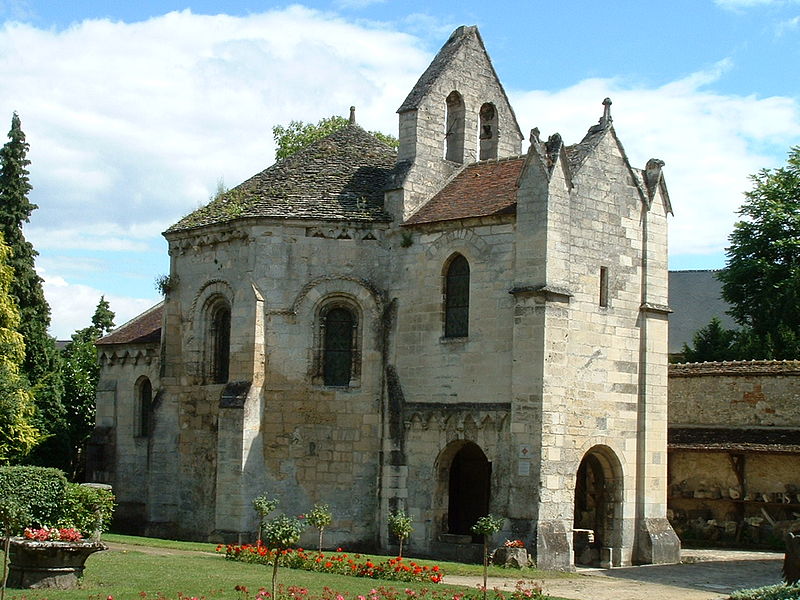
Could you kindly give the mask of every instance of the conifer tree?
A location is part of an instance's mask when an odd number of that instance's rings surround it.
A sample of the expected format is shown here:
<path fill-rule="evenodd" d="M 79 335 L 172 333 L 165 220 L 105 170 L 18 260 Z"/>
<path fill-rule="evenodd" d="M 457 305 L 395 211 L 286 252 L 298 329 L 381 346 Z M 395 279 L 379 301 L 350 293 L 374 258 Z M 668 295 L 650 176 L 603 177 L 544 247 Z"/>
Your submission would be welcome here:
<path fill-rule="evenodd" d="M 47 332 L 50 321 L 50 309 L 45 299 L 41 279 L 35 271 L 34 262 L 37 253 L 24 236 L 22 228 L 37 206 L 29 201 L 28 195 L 32 188 L 29 179 L 27 152 L 29 148 L 17 112 L 12 115 L 11 129 L 8 134 L 9 141 L 0 149 L 0 232 L 12 252 L 7 264 L 14 270 L 9 293 L 15 299 L 20 315 L 18 330 L 24 339 L 25 355 L 22 365 L 22 373 L 31 384 L 37 408 L 37 423 L 44 434 L 57 435 L 65 415 L 62 402 L 63 385 L 61 380 L 60 359 L 54 340 Z"/>
<path fill-rule="evenodd" d="M 0 465 L 19 459 L 25 455 L 40 441 L 41 435 L 34 424 L 35 407 L 32 396 L 25 380 L 21 375 L 20 368 L 24 358 L 24 342 L 17 330 L 20 318 L 18 309 L 9 292 L 14 271 L 6 264 L 10 254 L 9 247 L 0 240 Z"/>

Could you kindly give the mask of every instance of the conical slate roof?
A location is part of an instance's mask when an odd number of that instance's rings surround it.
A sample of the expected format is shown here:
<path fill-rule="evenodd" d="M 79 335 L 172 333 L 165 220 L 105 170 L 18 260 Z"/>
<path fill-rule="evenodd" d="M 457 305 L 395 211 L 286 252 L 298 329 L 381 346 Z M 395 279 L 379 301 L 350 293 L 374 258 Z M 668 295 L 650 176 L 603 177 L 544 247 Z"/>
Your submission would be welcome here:
<path fill-rule="evenodd" d="M 350 124 L 262 171 L 179 221 L 168 229 L 167 234 L 247 218 L 272 218 L 390 222 L 391 217 L 383 208 L 384 189 L 391 178 L 396 163 L 396 152 L 391 148 L 355 124 Z"/>

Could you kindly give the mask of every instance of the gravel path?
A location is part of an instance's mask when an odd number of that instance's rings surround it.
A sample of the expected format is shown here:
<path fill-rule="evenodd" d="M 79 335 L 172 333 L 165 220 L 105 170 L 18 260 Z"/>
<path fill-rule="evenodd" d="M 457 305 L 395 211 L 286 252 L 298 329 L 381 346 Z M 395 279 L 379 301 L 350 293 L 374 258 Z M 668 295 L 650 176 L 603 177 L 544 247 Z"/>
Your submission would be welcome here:
<path fill-rule="evenodd" d="M 551 595 L 576 600 L 712 600 L 725 599 L 733 590 L 777 583 L 781 580 L 783 553 L 710 550 L 685 550 L 683 554 L 684 563 L 675 565 L 653 565 L 608 569 L 579 569 L 577 577 L 538 580 L 545 592 Z M 444 582 L 473 587 L 481 584 L 480 578 L 448 576 Z M 489 586 L 513 591 L 516 582 L 514 578 L 504 579 L 492 578 Z"/>

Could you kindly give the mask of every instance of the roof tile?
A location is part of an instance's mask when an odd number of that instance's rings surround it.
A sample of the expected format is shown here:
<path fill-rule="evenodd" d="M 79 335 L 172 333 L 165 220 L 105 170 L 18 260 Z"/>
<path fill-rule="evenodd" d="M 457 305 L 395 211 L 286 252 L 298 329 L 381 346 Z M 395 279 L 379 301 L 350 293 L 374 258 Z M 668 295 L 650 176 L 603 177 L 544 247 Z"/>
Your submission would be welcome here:
<path fill-rule="evenodd" d="M 357 125 L 349 125 L 315 142 L 257 174 L 184 218 L 168 229 L 167 233 L 191 229 L 246 218 L 262 217 L 387 222 L 392 218 L 383 208 L 384 189 L 392 181 L 396 159 L 395 151 Z"/>
<path fill-rule="evenodd" d="M 404 223 L 409 225 L 504 214 L 514 214 L 516 209 L 517 182 L 525 163 L 525 157 L 513 157 L 504 159 L 478 162 L 467 166 L 459 173 L 440 191 Z"/>
<path fill-rule="evenodd" d="M 165 303 L 161 302 L 139 315 L 135 317 L 96 342 L 96 345 L 107 345 L 137 343 L 156 343 L 160 341 L 164 304 Z"/>

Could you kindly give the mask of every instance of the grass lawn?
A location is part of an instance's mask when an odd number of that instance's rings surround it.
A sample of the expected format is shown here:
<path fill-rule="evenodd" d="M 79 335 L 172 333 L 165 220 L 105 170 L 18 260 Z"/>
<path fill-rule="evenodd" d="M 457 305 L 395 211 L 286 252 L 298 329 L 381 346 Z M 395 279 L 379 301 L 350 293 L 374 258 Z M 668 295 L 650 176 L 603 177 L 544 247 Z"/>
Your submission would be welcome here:
<path fill-rule="evenodd" d="M 112 542 L 161 548 L 177 549 L 216 553 L 217 544 L 197 542 L 186 542 L 133 536 L 114 534 L 104 534 L 103 539 Z M 533 568 L 513 569 L 490 565 L 488 572 L 490 577 L 530 579 L 574 577 L 573 573 L 562 572 L 544 571 Z M 448 575 L 471 576 L 482 576 L 483 570 L 482 564 L 470 564 L 424 559 L 413 557 L 413 551 L 409 558 L 421 565 L 433 566 L 438 564 Z M 381 562 L 389 557 L 381 555 L 364 554 L 363 556 L 377 562 Z M 313 551 L 313 547 L 307 550 Z"/>
<path fill-rule="evenodd" d="M 80 589 L 64 591 L 7 589 L 5 597 L 9 600 L 106 600 L 111 597 L 115 600 L 174 599 L 196 597 L 209 599 L 253 600 L 259 588 L 271 588 L 271 567 L 225 560 L 221 554 L 215 554 L 216 544 L 181 542 L 107 534 L 104 541 L 141 545 L 143 550 L 111 550 L 94 554 L 87 560 L 85 573 Z M 446 590 L 457 590 L 462 593 L 466 589 L 446 584 L 429 584 L 385 581 L 311 572 L 281 568 L 278 575 L 279 583 L 307 588 L 312 596 L 319 597 L 327 587 L 352 599 L 361 594 L 366 595 L 369 600 L 369 590 L 382 586 L 396 588 L 405 599 L 404 589 L 408 588 L 419 592 L 423 589 L 436 590 L 441 594 Z M 438 564 L 449 574 L 477 575 L 481 573 L 481 565 L 466 565 L 425 561 L 426 564 Z M 536 578 L 544 573 L 531 569 L 521 571 L 500 569 L 499 574 L 505 577 Z M 147 547 L 180 550 L 190 552 L 171 555 L 146 553 Z M 249 591 L 248 595 L 235 590 L 235 586 L 246 586 Z"/>

